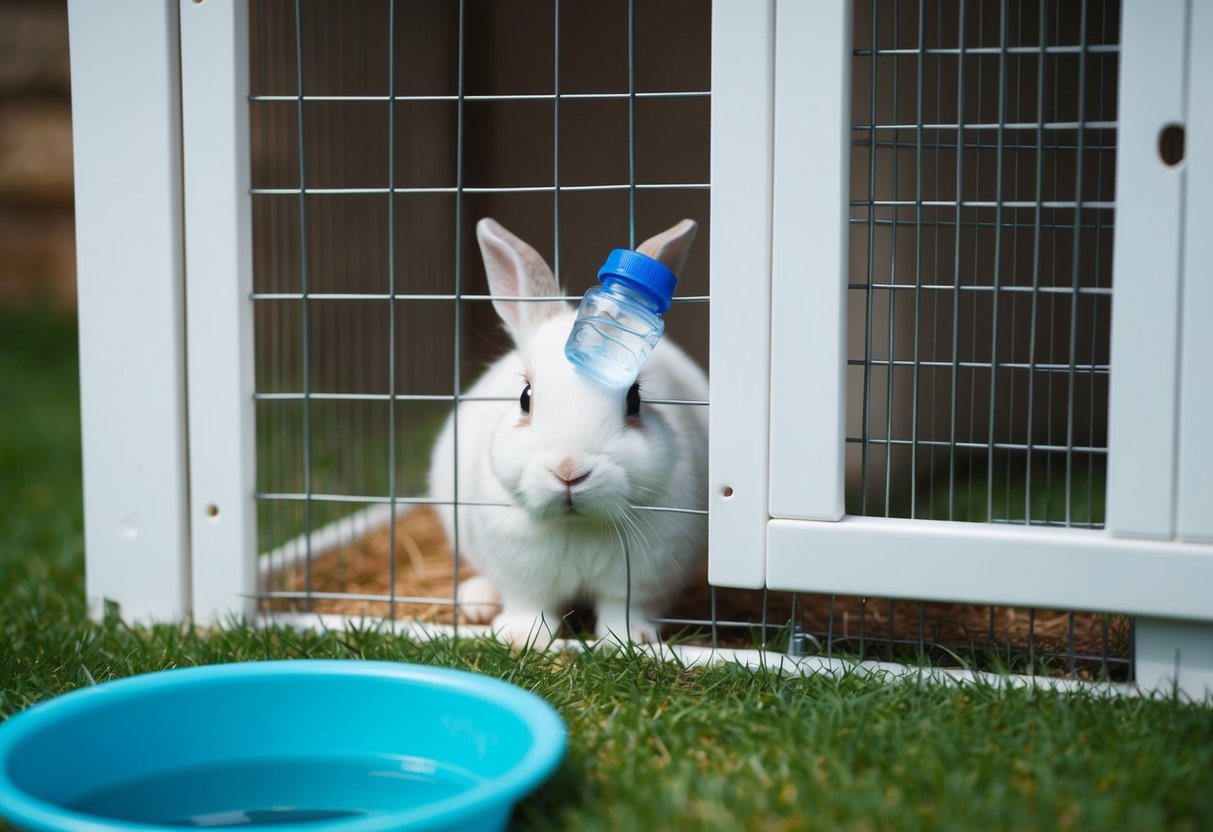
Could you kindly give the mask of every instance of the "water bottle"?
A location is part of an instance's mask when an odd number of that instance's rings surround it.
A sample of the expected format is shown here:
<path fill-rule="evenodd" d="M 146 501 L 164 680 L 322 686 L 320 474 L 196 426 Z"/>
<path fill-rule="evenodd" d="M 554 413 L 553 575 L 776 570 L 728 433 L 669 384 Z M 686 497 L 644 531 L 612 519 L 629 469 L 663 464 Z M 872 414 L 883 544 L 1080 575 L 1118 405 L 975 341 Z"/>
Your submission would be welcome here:
<path fill-rule="evenodd" d="M 600 383 L 614 388 L 627 388 L 635 381 L 640 369 L 664 332 L 663 314 L 668 310 L 677 280 L 676 275 L 657 260 L 629 249 L 614 249 L 597 275 L 602 285 L 589 289 L 581 301 L 576 318 L 565 347 L 566 357 L 579 371 Z"/>

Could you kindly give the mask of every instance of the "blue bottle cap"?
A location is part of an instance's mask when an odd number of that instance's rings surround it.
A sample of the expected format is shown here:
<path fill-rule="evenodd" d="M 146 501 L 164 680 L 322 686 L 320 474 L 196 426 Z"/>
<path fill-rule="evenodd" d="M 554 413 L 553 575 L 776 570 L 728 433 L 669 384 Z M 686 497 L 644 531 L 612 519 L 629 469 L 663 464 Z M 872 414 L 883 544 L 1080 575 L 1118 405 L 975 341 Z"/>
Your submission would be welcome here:
<path fill-rule="evenodd" d="M 663 314 L 668 311 L 677 281 L 677 276 L 662 263 L 641 253 L 626 249 L 615 249 L 609 255 L 598 274 L 599 281 L 606 283 L 619 279 L 644 294 L 656 303 L 658 313 Z"/>

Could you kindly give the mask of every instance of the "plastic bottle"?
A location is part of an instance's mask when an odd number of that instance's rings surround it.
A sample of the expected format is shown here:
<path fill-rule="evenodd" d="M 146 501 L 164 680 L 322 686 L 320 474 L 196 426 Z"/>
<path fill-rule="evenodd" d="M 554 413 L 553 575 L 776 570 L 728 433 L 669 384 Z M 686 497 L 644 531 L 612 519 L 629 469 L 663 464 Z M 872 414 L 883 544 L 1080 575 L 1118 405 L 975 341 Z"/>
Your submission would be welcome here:
<path fill-rule="evenodd" d="M 565 348 L 566 357 L 579 371 L 602 384 L 617 388 L 629 387 L 636 380 L 640 369 L 664 332 L 663 314 L 668 310 L 677 281 L 676 275 L 657 260 L 629 249 L 614 249 L 597 275 L 602 285 L 588 289 L 582 300 Z"/>

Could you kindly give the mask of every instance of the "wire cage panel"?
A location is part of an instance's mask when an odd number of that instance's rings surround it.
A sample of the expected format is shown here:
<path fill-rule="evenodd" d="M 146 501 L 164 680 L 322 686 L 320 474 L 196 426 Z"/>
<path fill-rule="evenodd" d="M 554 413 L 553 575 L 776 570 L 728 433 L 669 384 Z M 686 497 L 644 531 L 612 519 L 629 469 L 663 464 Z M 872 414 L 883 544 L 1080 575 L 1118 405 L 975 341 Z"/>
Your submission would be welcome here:
<path fill-rule="evenodd" d="M 508 346 L 491 305 L 471 230 L 478 217 L 494 215 L 541 250 L 575 299 L 607 251 L 691 215 L 702 224 L 670 333 L 706 365 L 712 329 L 712 468 L 709 497 L 714 588 L 704 578 L 666 611 L 664 632 L 707 645 L 878 659 L 965 658 L 975 665 L 1154 683 L 1173 670 L 1175 649 L 1199 659 L 1213 613 L 1202 593 L 1212 562 L 1198 517 L 1208 495 L 1198 379 L 1208 307 L 1200 229 L 1207 100 L 1181 82 L 1190 72 L 1185 26 L 1206 32 L 1208 19 L 1177 2 L 864 2 L 829 8 L 779 2 L 561 3 L 444 2 L 271 0 L 229 5 L 180 3 L 181 108 L 152 108 L 151 149 L 181 160 L 184 218 L 188 419 L 172 420 L 189 461 L 188 515 L 150 549 L 174 555 L 163 592 L 204 622 L 253 608 L 303 622 L 325 612 L 460 624 L 452 600 L 462 569 L 434 520 L 424 472 L 440 424 L 491 360 Z M 130 546 L 106 546 L 118 517 L 89 517 L 89 573 L 118 587 Z M 127 257 L 82 248 L 82 335 L 100 319 L 87 291 L 127 273 Z M 1182 163 L 1164 162 L 1157 118 L 1191 130 Z M 149 350 L 140 320 L 108 304 L 105 329 Z M 93 212 L 93 239 L 136 225 L 145 212 Z M 77 159 L 125 134 L 95 113 Z M 134 581 L 113 598 L 139 617 L 157 590 Z M 86 464 L 96 468 L 98 397 L 86 406 Z M 780 494 L 800 476 L 816 503 L 806 511 Z M 110 421 L 104 436 L 138 442 L 140 421 Z M 96 37 L 111 49 L 123 16 L 98 19 Z M 1177 84 L 1157 92 L 1143 81 L 1152 62 Z M 1156 524 L 1192 542 L 1133 539 Z M 1074 606 L 1139 614 L 1136 619 L 1059 611 Z M 787 372 L 809 367 L 813 385 L 787 384 Z M 181 304 L 148 292 L 170 322 Z M 83 205 L 89 202 L 95 176 L 79 176 Z M 652 406 L 708 408 L 707 401 L 665 401 Z M 73 25 L 75 49 L 94 34 Z M 1168 338 L 1165 313 L 1184 324 Z M 94 364 L 91 390 L 108 389 Z M 707 250 L 716 276 L 709 304 Z M 711 49 L 742 37 L 747 49 Z M 818 60 L 828 72 L 796 74 Z M 809 280 L 789 293 L 789 274 Z"/>
<path fill-rule="evenodd" d="M 858 4 L 853 81 L 848 372 L 848 512 L 860 515 L 1102 528 L 1104 515 L 1114 212 L 1119 8 L 1117 2 L 1053 3 L 1026 2 Z"/>
<path fill-rule="evenodd" d="M 671 4 L 526 2 L 520 4 L 375 1 L 354 6 L 320 0 L 256 0 L 248 5 L 256 348 L 259 540 L 262 608 L 270 612 L 369 614 L 460 626 L 453 587 L 469 568 L 459 563 L 457 540 L 445 540 L 433 509 L 456 501 L 459 513 L 484 509 L 466 496 L 431 494 L 426 476 L 434 441 L 452 406 L 500 410 L 502 401 L 469 401 L 471 385 L 510 345 L 492 305 L 473 231 L 478 219 L 491 215 L 538 249 L 574 300 L 589 286 L 606 251 L 635 244 L 687 215 L 700 223 L 699 241 L 681 278 L 669 335 L 707 364 L 706 250 L 711 236 L 708 212 L 709 17 L 707 4 L 693 0 Z M 707 402 L 648 402 L 652 407 L 705 407 Z"/>
<path fill-rule="evenodd" d="M 693 212 L 705 184 L 707 80 L 685 69 L 702 60 L 706 31 L 662 64 L 668 84 L 641 84 L 643 12 L 623 4 L 589 22 L 555 4 L 535 4 L 527 37 L 553 63 L 546 70 L 478 66 L 471 41 L 504 42 L 487 6 L 432 8 L 406 25 L 393 16 L 419 13 L 387 2 L 347 15 L 326 4 L 267 2 L 253 7 L 254 207 L 266 224 L 257 239 L 259 506 L 267 608 L 341 612 L 459 623 L 451 602 L 462 569 L 424 518 L 431 503 L 422 472 L 438 425 L 488 361 L 503 349 L 468 230 L 479 215 L 513 216 L 544 230 L 531 234 L 562 276 L 590 272 L 598 255 L 577 240 L 586 216 L 634 244 L 638 216 Z M 1056 341 L 1073 310 L 1054 264 L 1074 260 L 1065 246 L 1074 209 L 1063 202 L 1064 142 L 1060 102 L 1046 127 L 1026 128 L 1028 104 L 1001 119 L 989 113 L 989 92 L 966 103 L 972 117 L 948 110 L 949 96 L 935 91 L 931 132 L 884 99 L 905 95 L 880 75 L 891 56 L 895 79 L 931 73 L 936 88 L 962 71 L 960 56 L 935 55 L 947 46 L 925 46 L 921 71 L 897 40 L 872 47 L 871 32 L 907 28 L 896 5 L 866 11 L 860 3 L 854 25 L 850 203 L 840 215 L 890 269 L 848 278 L 850 296 L 865 294 L 865 314 L 896 348 L 898 332 L 951 332 L 935 346 L 887 355 L 850 351 L 850 375 L 863 370 L 868 425 L 897 421 L 871 414 L 896 411 L 897 376 L 915 375 L 941 411 L 982 397 L 954 394 L 957 374 L 1028 375 L 1044 401 L 1070 391 L 1051 387 L 1064 358 L 996 358 L 1024 339 L 1013 321 L 982 351 L 992 306 L 1037 308 L 1041 343 Z M 1128 636 L 1117 622 L 1104 618 L 1076 630 L 1073 614 L 1040 616 L 1033 610 L 975 609 L 788 593 L 719 591 L 704 585 L 673 604 L 664 620 L 667 630 L 735 646 L 775 645 L 799 651 L 815 639 L 824 652 L 893 658 L 976 645 L 994 656 L 1020 649 L 1031 660 L 1068 655 L 1068 672 L 1123 678 Z M 1049 208 L 1008 207 L 1036 197 L 996 191 L 992 167 L 1016 171 L 1041 144 L 1049 135 Z M 918 437 L 923 465 L 945 456 L 972 496 L 977 437 L 947 438 L 933 423 Z M 581 53 L 572 38 L 612 30 L 633 47 L 632 59 L 591 72 L 564 57 Z M 972 42 L 980 60 L 1036 66 L 1055 57 L 1051 40 L 1030 53 L 1026 33 L 1003 58 L 991 54 L 983 10 Z M 872 483 L 882 456 L 884 491 L 890 491 L 901 437 L 869 429 L 855 432 L 868 451 Z M 409 58 L 414 76 L 406 83 L 394 66 L 402 32 L 413 25 L 456 31 Z M 1080 285 L 1095 306 L 1093 344 L 1107 311 L 1107 268 Z M 938 44 L 958 41 L 941 6 L 908 28 L 934 29 Z M 679 326 L 705 331 L 708 305 L 687 303 L 677 308 Z M 1083 383 L 1107 374 L 1107 356 L 1072 362 Z M 932 166 L 914 189 L 904 179 L 907 149 Z M 390 33 L 385 51 L 357 52 L 352 45 L 382 30 Z M 1058 442 L 1046 425 L 1044 440 L 1019 442 L 1038 453 L 1057 454 Z M 1022 255 L 998 239 L 1026 239 L 1031 231 L 1042 241 Z M 1001 74 L 982 65 L 969 85 L 980 92 Z M 906 258 L 938 269 L 911 282 Z M 274 52 L 273 24 L 296 30 Z M 1004 252 L 1008 265 L 980 261 L 989 246 Z M 999 439 L 998 460 L 1014 457 L 1011 436 Z M 1095 130 L 1114 135 L 1115 122 L 1100 115 Z M 932 296 L 913 305 L 897 300 L 900 293 Z M 1098 61 L 1115 61 L 1115 50 L 1094 50 Z M 849 409 L 851 422 L 863 406 L 857 395 Z M 1017 476 L 1006 462 L 996 480 Z"/>
<path fill-rule="evenodd" d="M 766 542 L 768 586 L 857 596 L 850 625 L 861 634 L 874 632 L 864 616 L 872 595 L 990 602 L 988 635 L 970 625 L 974 644 L 1005 645 L 997 624 L 1023 618 L 1062 634 L 1062 650 L 1051 656 L 1079 675 L 1130 674 L 1145 650 L 1148 687 L 1157 683 L 1166 657 L 1153 654 L 1183 629 L 1161 627 L 1160 616 L 1209 618 L 1208 601 L 1183 590 L 1211 565 L 1206 550 L 1130 539 L 1174 521 L 1173 475 L 1186 450 L 1174 445 L 1175 367 L 1204 359 L 1181 350 L 1174 335 L 1183 172 L 1169 136 L 1195 105 L 1178 78 L 1188 71 L 1183 5 L 1096 3 L 878 3 L 854 4 L 849 215 L 847 301 L 836 308 L 847 320 L 847 382 L 835 393 L 823 387 L 811 403 L 824 411 L 844 402 L 847 514 L 840 522 L 812 522 L 827 513 L 774 507 Z M 795 316 L 776 305 L 772 363 L 777 380 L 790 381 L 779 351 L 803 356 L 810 340 L 785 323 Z M 792 90 L 780 106 L 809 109 L 820 122 L 829 118 L 796 75 L 775 84 Z M 816 457 L 773 458 L 773 482 L 785 483 L 790 470 L 820 481 Z M 776 297 L 787 282 L 806 280 L 828 298 L 832 269 L 775 272 Z M 821 422 L 780 404 L 773 398 L 772 431 Z M 1167 651 L 1203 655 L 1200 624 Z M 842 30 L 836 25 L 824 33 L 801 31 L 803 48 L 822 48 Z M 1198 658 L 1181 684 L 1198 694 L 1208 679 Z M 803 212 L 775 218 L 776 236 L 804 219 Z M 1026 656 L 1040 655 L 1029 627 Z M 1064 612 L 1074 605 L 1100 614 Z"/>

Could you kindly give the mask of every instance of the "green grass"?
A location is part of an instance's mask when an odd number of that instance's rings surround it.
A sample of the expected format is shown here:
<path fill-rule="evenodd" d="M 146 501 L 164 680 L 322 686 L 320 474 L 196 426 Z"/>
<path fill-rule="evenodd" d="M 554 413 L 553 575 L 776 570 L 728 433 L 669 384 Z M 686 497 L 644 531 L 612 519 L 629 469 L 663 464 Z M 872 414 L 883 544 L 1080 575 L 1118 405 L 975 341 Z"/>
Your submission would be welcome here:
<path fill-rule="evenodd" d="M 488 641 L 412 643 L 367 626 L 342 635 L 244 627 L 205 633 L 185 627 L 129 628 L 116 618 L 93 624 L 85 618 L 74 329 L 70 321 L 39 313 L 0 316 L 0 717 L 79 686 L 168 667 L 295 656 L 391 659 L 478 670 L 534 690 L 558 708 L 570 726 L 570 754 L 554 778 L 519 807 L 515 828 L 544 830 L 1019 829 L 1213 829 L 1213 711 L 1177 701 L 914 684 L 886 684 L 853 676 L 793 678 L 729 667 L 686 669 L 635 653 L 513 656 Z"/>

